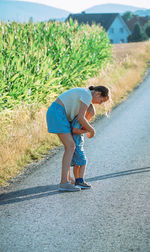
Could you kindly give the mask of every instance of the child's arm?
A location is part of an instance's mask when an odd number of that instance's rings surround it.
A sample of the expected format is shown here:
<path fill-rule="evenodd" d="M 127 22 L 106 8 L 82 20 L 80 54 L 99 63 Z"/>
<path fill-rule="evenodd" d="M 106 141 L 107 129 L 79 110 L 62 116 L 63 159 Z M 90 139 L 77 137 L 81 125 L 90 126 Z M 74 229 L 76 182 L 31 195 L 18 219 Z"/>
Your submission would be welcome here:
<path fill-rule="evenodd" d="M 77 134 L 83 134 L 89 132 L 87 130 L 75 128 L 72 128 L 72 133 Z"/>

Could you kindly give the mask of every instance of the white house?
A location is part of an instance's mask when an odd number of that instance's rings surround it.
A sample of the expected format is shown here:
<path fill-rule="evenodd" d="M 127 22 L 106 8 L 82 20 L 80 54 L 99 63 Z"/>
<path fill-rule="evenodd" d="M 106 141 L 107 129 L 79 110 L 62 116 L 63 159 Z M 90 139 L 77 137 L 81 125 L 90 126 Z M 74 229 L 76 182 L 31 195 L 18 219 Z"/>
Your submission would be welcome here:
<path fill-rule="evenodd" d="M 128 42 L 128 37 L 131 33 L 131 32 L 126 24 L 122 18 L 120 14 L 116 13 L 104 13 L 102 14 L 98 13 L 92 14 L 83 12 L 79 14 L 70 14 L 67 19 L 68 21 L 71 17 L 71 19 L 76 20 L 79 24 L 86 23 L 84 24 L 88 23 L 89 25 L 93 24 L 91 23 L 100 24 L 106 31 L 111 42 L 112 43 L 124 43 Z"/>

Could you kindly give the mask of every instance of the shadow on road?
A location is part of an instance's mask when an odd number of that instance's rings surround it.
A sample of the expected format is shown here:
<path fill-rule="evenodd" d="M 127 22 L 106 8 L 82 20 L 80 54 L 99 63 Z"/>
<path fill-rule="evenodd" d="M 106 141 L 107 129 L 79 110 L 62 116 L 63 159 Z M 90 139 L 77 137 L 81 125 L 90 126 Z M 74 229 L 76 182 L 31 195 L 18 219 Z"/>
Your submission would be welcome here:
<path fill-rule="evenodd" d="M 87 182 L 97 181 L 98 180 L 102 180 L 106 179 L 113 178 L 121 176 L 133 175 L 134 174 L 142 173 L 146 172 L 150 172 L 150 167 L 146 167 L 144 168 L 140 168 L 129 170 L 119 172 L 107 174 L 106 175 L 98 176 L 91 178 L 86 179 Z"/>
<path fill-rule="evenodd" d="M 11 192 L 0 195 L 0 205 L 14 203 L 20 202 L 22 201 L 36 199 L 45 197 L 56 194 L 61 193 L 58 190 L 58 185 L 44 185 L 46 186 L 41 186 L 33 187 L 21 190 Z"/>
<path fill-rule="evenodd" d="M 63 192 L 59 192 L 58 189 L 58 185 L 48 185 L 44 186 L 39 186 L 25 189 L 11 192 L 2 194 L 0 196 L 0 205 L 2 205 L 20 202 L 27 200 L 29 200 L 41 198 L 57 194 L 61 194 Z M 115 177 L 131 175 L 140 173 L 149 172 L 150 172 L 150 167 L 146 167 L 144 168 L 140 168 L 129 170 L 117 172 L 95 177 L 86 179 L 87 182 L 90 182 L 100 180 L 115 178 Z"/>

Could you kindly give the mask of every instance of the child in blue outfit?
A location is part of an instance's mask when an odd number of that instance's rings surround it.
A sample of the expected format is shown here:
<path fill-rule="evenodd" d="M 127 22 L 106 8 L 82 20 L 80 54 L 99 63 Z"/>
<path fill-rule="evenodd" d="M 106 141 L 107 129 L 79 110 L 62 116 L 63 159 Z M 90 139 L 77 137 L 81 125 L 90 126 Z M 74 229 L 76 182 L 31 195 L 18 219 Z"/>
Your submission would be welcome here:
<path fill-rule="evenodd" d="M 82 189 L 88 189 L 92 186 L 90 184 L 86 183 L 85 179 L 84 181 L 84 176 L 87 162 L 83 146 L 84 146 L 84 133 L 87 133 L 87 138 L 88 136 L 88 132 L 87 130 L 82 128 L 82 126 L 79 122 L 76 116 L 71 123 L 71 125 L 72 135 L 76 146 L 72 160 L 71 165 L 72 167 L 73 165 L 73 171 L 75 179 L 75 185 L 81 188 Z M 90 121 L 91 119 L 95 114 L 95 110 L 93 105 L 91 103 L 87 110 L 85 117 L 88 120 L 86 121 Z"/>

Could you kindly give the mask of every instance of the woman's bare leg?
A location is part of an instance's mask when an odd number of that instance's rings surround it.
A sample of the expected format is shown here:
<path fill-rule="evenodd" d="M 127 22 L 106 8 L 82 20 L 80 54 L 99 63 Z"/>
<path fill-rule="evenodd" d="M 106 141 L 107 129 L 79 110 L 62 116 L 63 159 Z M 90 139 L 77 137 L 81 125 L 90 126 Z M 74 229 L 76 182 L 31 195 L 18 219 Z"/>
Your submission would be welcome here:
<path fill-rule="evenodd" d="M 75 184 L 75 180 L 71 175 L 71 168 L 69 168 L 68 175 L 68 180 L 73 184 Z"/>
<path fill-rule="evenodd" d="M 64 149 L 65 149 L 62 161 L 62 168 L 61 179 L 61 183 L 65 183 L 68 182 L 68 174 L 70 167 L 70 166 L 74 152 L 75 148 L 75 144 L 73 139 L 71 133 L 60 133 L 58 134 L 57 134 L 59 138 L 63 144 L 64 145 Z"/>

